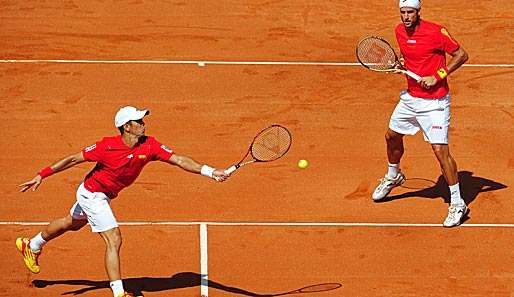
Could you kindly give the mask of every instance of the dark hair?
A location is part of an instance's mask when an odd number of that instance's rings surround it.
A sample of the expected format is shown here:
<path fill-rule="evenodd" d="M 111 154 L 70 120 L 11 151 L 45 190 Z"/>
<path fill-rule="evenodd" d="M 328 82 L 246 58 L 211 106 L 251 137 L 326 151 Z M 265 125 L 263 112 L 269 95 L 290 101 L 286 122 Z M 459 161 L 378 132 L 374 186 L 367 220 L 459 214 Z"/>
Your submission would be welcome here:
<path fill-rule="evenodd" d="M 119 127 L 118 128 L 118 129 L 121 135 L 123 135 L 124 131 L 124 125 L 123 125 Z"/>

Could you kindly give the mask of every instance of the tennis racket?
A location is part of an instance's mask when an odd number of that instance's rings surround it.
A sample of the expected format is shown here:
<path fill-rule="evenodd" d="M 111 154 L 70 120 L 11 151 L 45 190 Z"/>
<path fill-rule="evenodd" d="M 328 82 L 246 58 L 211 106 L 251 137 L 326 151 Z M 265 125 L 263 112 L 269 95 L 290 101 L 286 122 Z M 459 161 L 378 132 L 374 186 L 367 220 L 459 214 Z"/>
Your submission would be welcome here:
<path fill-rule="evenodd" d="M 310 293 L 323 292 L 333 290 L 340 288 L 343 285 L 339 283 L 322 283 L 324 284 L 319 284 L 307 286 L 299 289 L 284 293 L 274 294 L 268 296 L 277 296 L 290 295 L 304 293 Z"/>
<path fill-rule="evenodd" d="M 236 164 L 225 170 L 225 174 L 230 174 L 241 167 L 254 162 L 267 162 L 279 159 L 287 153 L 292 143 L 292 136 L 288 129 L 280 125 L 271 125 L 258 133 L 254 138 L 245 156 Z"/>
<path fill-rule="evenodd" d="M 394 50 L 386 40 L 380 37 L 374 36 L 370 36 L 363 39 L 357 44 L 356 51 L 356 55 L 359 62 L 366 68 L 374 71 L 383 72 L 394 72 L 399 71 L 418 81 L 422 78 L 420 76 L 406 69 L 400 62 Z"/>

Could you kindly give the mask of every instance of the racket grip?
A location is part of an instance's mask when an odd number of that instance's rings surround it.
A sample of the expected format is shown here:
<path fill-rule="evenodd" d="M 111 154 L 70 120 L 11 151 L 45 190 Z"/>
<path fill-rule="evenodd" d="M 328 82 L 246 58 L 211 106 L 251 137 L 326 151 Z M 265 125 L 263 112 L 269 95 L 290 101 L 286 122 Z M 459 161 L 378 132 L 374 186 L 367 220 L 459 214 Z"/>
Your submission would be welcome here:
<path fill-rule="evenodd" d="M 414 73 L 409 70 L 406 70 L 405 74 L 406 72 L 406 76 L 407 75 L 416 80 L 417 81 L 418 81 L 422 78 L 420 76 Z"/>
<path fill-rule="evenodd" d="M 225 174 L 229 175 L 234 172 L 237 168 L 237 167 L 238 166 L 234 165 L 230 167 L 226 170 L 225 169 Z"/>

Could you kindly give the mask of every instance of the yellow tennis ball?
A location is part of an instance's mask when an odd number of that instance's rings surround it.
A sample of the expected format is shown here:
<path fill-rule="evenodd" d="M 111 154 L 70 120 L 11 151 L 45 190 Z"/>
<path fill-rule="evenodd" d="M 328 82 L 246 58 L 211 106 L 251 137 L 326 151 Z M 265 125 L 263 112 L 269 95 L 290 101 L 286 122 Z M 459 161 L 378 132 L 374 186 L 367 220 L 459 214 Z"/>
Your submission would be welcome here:
<path fill-rule="evenodd" d="M 309 163 L 307 160 L 303 159 L 302 159 L 298 161 L 298 164 L 297 164 L 300 169 L 304 169 L 308 167 Z"/>

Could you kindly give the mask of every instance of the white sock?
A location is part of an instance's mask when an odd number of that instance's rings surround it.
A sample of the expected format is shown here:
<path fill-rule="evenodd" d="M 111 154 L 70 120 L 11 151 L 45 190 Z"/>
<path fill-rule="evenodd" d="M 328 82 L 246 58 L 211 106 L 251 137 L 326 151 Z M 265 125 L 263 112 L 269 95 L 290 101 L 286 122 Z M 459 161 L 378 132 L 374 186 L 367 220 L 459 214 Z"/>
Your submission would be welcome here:
<path fill-rule="evenodd" d="M 465 203 L 465 201 L 461 198 L 460 191 L 459 183 L 457 183 L 457 184 L 449 186 L 450 192 L 451 204 L 454 205 L 464 205 Z"/>
<path fill-rule="evenodd" d="M 400 170 L 400 165 L 398 164 L 394 164 L 388 163 L 388 168 L 387 177 L 391 178 L 392 179 L 396 178 Z"/>
<path fill-rule="evenodd" d="M 42 238 L 42 234 L 40 231 L 35 237 L 30 240 L 30 249 L 34 252 L 39 252 L 42 248 L 47 242 L 47 241 Z"/>
<path fill-rule="evenodd" d="M 113 292 L 114 297 L 117 297 L 125 292 L 123 286 L 122 280 L 115 280 L 117 281 L 112 281 L 110 282 L 110 286 Z"/>

